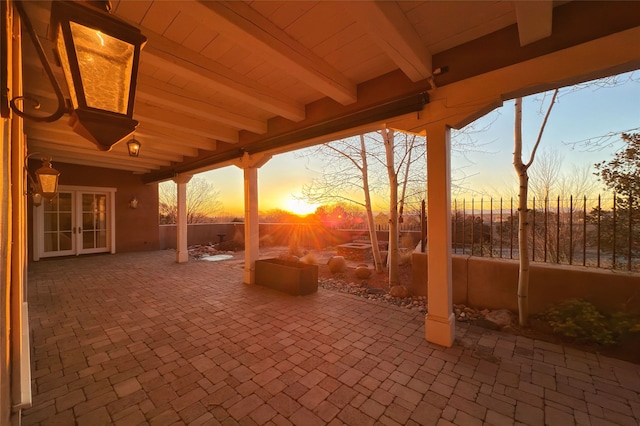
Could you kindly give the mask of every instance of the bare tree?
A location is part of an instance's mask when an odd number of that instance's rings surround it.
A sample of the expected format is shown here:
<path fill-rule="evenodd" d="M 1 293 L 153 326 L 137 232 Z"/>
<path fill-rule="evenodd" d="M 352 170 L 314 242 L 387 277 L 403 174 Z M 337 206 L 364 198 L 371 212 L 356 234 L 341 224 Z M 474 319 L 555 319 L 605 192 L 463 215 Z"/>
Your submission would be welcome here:
<path fill-rule="evenodd" d="M 209 221 L 211 217 L 216 215 L 222 211 L 223 205 L 219 199 L 220 193 L 209 181 L 203 178 L 193 177 L 187 185 L 187 223 L 201 223 Z M 162 182 L 159 186 L 159 205 L 160 223 L 165 224 L 171 224 L 176 223 L 177 215 L 177 195 L 176 184 L 172 181 Z"/>
<path fill-rule="evenodd" d="M 390 284 L 395 285 L 398 280 L 398 233 L 399 212 L 403 211 L 407 201 L 424 195 L 425 181 L 424 169 L 416 170 L 416 164 L 424 167 L 424 161 L 420 161 L 426 148 L 426 140 L 413 135 L 399 134 L 389 129 L 318 146 L 300 153 L 301 157 L 323 158 L 325 167 L 319 177 L 304 187 L 302 193 L 306 201 L 319 204 L 346 201 L 365 208 L 375 264 L 377 271 L 382 272 L 382 263 L 378 247 L 373 210 L 372 193 L 377 193 L 389 202 L 390 220 L 389 252 L 388 257 Z M 401 186 L 403 195 L 398 199 L 398 190 Z"/>
<path fill-rule="evenodd" d="M 386 161 L 386 167 L 389 184 L 389 245 L 388 249 L 389 283 L 390 287 L 398 284 L 399 278 L 399 264 L 398 259 L 399 251 L 398 244 L 399 240 L 398 227 L 398 173 L 395 167 L 395 135 L 393 129 L 385 129 L 380 132 L 384 142 Z"/>
<path fill-rule="evenodd" d="M 536 152 L 539 146 L 549 116 L 554 105 L 558 92 L 558 88 L 554 92 L 545 116 L 540 128 L 537 139 L 533 147 L 528 161 L 524 163 L 522 158 L 523 154 L 522 123 L 522 98 L 516 98 L 515 103 L 514 156 L 514 167 L 519 179 L 518 210 L 519 225 L 518 230 L 519 264 L 518 295 L 519 322 L 521 326 L 527 325 L 529 314 L 528 303 L 529 269 L 528 238 L 530 225 L 528 219 L 528 199 L 529 181 L 528 170 L 534 161 Z"/>
<path fill-rule="evenodd" d="M 382 272 L 383 267 L 374 222 L 371 195 L 371 183 L 369 179 L 369 168 L 367 151 L 364 134 L 358 137 L 346 139 L 318 146 L 300 153 L 299 155 L 313 157 L 322 156 L 325 160 L 326 167 L 321 176 L 315 179 L 308 185 L 303 186 L 302 193 L 308 201 L 319 204 L 337 202 L 347 202 L 362 206 L 366 212 L 369 233 L 376 272 Z M 357 194 L 361 194 L 365 201 L 360 200 Z"/>

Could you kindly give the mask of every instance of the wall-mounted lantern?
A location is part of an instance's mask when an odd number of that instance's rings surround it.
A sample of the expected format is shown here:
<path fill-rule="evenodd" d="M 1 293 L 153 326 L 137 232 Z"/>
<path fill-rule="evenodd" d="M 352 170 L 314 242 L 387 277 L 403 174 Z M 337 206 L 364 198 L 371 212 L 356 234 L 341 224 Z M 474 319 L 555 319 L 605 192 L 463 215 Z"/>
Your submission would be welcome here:
<path fill-rule="evenodd" d="M 27 167 L 27 161 L 30 156 L 37 154 L 38 153 L 29 154 L 25 159 L 25 168 L 31 187 L 27 194 L 32 195 L 33 199 L 34 205 L 39 206 L 43 199 L 52 200 L 57 195 L 58 189 L 58 183 L 60 172 L 52 167 L 51 158 L 42 158 L 42 166 L 35 171 L 35 178 L 31 176 Z"/>
<path fill-rule="evenodd" d="M 11 99 L 11 106 L 15 113 L 25 118 L 38 121 L 55 121 L 65 113 L 70 114 L 69 124 L 75 132 L 96 144 L 99 150 L 109 151 L 114 144 L 133 134 L 138 122 L 132 118 L 138 69 L 141 49 L 146 42 L 146 37 L 142 35 L 139 29 L 124 22 L 109 14 L 109 1 L 53 1 L 51 8 L 50 36 L 54 41 L 57 54 L 65 76 L 71 98 L 70 106 L 64 98 L 39 40 L 24 9 L 21 1 L 15 1 L 15 5 L 25 26 L 33 40 L 36 50 L 54 88 L 58 101 L 58 111 L 47 117 L 29 115 L 16 106 L 18 100 L 32 99 L 21 96 Z"/>
<path fill-rule="evenodd" d="M 132 209 L 137 209 L 139 201 L 138 200 L 135 196 L 131 198 L 129 202 L 129 207 Z"/>

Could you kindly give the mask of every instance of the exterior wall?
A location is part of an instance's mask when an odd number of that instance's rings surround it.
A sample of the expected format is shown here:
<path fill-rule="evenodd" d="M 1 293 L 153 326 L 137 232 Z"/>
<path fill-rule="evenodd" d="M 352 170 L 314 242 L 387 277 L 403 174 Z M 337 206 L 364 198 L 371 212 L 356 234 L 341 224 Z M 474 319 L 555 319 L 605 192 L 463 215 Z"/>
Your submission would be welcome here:
<path fill-rule="evenodd" d="M 159 240 L 159 225 L 157 184 L 144 184 L 140 175 L 129 172 L 103 168 L 67 164 L 58 162 L 53 157 L 52 164 L 60 172 L 59 185 L 66 185 L 108 187 L 116 188 L 115 199 L 116 252 L 120 253 L 125 252 L 156 250 L 160 249 Z M 33 219 L 31 209 L 29 209 L 29 241 L 33 241 L 32 237 Z M 137 209 L 130 208 L 129 203 L 134 196 L 138 199 Z M 31 161 L 29 165 L 32 172 L 40 166 L 40 162 Z M 32 258 L 32 247 L 30 247 L 30 258 Z"/>
<path fill-rule="evenodd" d="M 223 234 L 222 239 L 224 242 L 240 238 L 239 241 L 244 241 L 244 223 L 207 223 L 205 224 L 189 224 L 187 228 L 187 243 L 189 246 L 196 245 L 200 245 L 219 242 L 220 238 L 219 234 Z M 177 237 L 177 229 L 175 224 L 169 225 L 159 225 L 159 247 L 161 250 L 168 249 L 176 249 Z"/>
<path fill-rule="evenodd" d="M 549 306 L 562 300 L 573 298 L 583 298 L 604 311 L 626 310 L 640 314 L 640 277 L 636 274 L 581 267 L 532 263 L 530 268 L 529 307 L 532 314 L 539 313 Z M 452 260 L 453 284 L 453 303 L 491 309 L 506 308 L 517 312 L 517 295 L 518 265 L 517 261 L 453 255 Z M 415 295 L 426 295 L 427 283 L 428 256 L 424 253 L 413 253 L 413 276 L 411 289 Z"/>

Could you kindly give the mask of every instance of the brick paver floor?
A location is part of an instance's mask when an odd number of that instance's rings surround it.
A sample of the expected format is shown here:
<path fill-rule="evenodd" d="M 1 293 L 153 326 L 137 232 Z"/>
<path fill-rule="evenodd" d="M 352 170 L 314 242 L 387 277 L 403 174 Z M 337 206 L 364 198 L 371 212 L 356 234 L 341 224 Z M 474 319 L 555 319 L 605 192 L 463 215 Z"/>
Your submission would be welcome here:
<path fill-rule="evenodd" d="M 418 312 L 322 289 L 312 295 L 297 297 L 242 283 L 242 265 L 236 261 L 175 263 L 175 252 L 160 251 L 143 253 L 93 256 L 41 261 L 29 266 L 29 294 L 32 348 L 33 407 L 24 412 L 24 425 L 108 425 L 239 424 L 311 425 L 336 424 L 433 425 L 519 424 L 538 425 L 603 424 L 636 425 L 640 423 L 640 365 L 633 364 L 537 341 L 458 324 L 456 345 L 447 349 L 424 341 L 424 317 Z"/>

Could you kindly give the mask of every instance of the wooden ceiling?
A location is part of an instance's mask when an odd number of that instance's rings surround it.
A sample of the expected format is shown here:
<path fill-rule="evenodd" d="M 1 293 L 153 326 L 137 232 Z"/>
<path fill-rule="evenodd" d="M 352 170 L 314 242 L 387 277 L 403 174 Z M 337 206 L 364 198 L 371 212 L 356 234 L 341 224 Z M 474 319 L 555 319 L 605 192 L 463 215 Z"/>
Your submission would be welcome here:
<path fill-rule="evenodd" d="M 222 166 L 245 152 L 284 152 L 309 141 L 315 141 L 409 112 L 421 110 L 432 89 L 640 25 L 640 2 L 466 1 L 228 1 L 112 0 L 112 14 L 140 28 L 148 41 L 142 52 L 134 116 L 140 123 L 134 136 L 143 144 L 139 158 L 128 157 L 124 140 L 105 153 L 71 131 L 64 118 L 55 123 L 25 122 L 29 151 L 47 153 L 54 161 L 119 169 L 144 174 L 147 182 L 166 180 L 177 174 Z M 25 35 L 24 47 L 25 93 L 42 99 L 43 110 L 54 109 L 55 99 L 30 43 Z M 27 1 L 24 6 L 49 53 L 52 44 L 47 40 L 50 2 Z"/>

